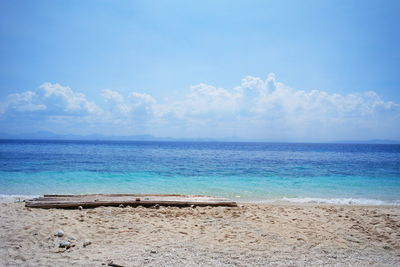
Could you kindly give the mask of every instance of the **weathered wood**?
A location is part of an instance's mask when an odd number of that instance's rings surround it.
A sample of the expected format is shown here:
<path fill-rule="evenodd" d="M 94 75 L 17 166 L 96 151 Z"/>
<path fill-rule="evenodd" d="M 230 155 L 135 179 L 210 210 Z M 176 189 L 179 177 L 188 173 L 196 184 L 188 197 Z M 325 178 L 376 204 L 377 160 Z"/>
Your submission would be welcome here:
<path fill-rule="evenodd" d="M 108 266 L 113 267 L 125 267 L 125 266 L 117 264 L 111 261 L 111 262 L 108 263 Z"/>
<path fill-rule="evenodd" d="M 121 205 L 128 206 L 139 206 L 149 207 L 157 205 L 162 206 L 171 206 L 188 207 L 192 205 L 197 206 L 219 206 L 236 207 L 237 203 L 227 199 L 198 195 L 171 195 L 149 194 L 148 195 L 142 194 L 93 194 L 89 195 L 45 195 L 42 197 L 32 199 L 25 202 L 25 207 L 38 208 L 76 208 L 80 207 L 87 208 L 92 208 L 102 206 L 117 206 Z"/>
<path fill-rule="evenodd" d="M 50 194 L 46 194 L 42 196 L 45 197 L 80 197 L 78 198 L 85 197 L 104 196 L 109 196 L 113 197 L 120 196 L 124 197 L 127 196 L 144 196 L 142 197 L 157 196 L 168 197 L 172 196 L 183 197 L 210 197 L 212 196 L 202 195 L 190 195 L 170 194 L 86 194 L 68 195 Z"/>

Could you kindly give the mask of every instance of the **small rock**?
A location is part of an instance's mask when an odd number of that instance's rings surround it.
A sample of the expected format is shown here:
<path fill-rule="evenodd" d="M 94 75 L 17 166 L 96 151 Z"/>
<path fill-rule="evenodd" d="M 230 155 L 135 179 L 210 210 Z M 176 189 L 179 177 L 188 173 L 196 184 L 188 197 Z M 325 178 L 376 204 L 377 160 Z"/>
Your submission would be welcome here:
<path fill-rule="evenodd" d="M 124 208 L 124 206 L 125 205 L 121 204 L 120 203 L 119 208 Z"/>
<path fill-rule="evenodd" d="M 83 210 L 83 207 L 81 206 L 78 207 L 79 210 Z"/>
<path fill-rule="evenodd" d="M 141 199 L 140 198 L 136 198 L 135 202 L 136 201 L 141 201 Z"/>
<path fill-rule="evenodd" d="M 152 254 L 156 254 L 158 252 L 155 250 L 151 250 L 150 253 Z"/>
<path fill-rule="evenodd" d="M 159 204 L 155 204 L 155 208 L 158 209 L 159 209 L 160 205 Z"/>
<path fill-rule="evenodd" d="M 64 248 L 69 249 L 72 245 L 72 243 L 68 241 L 63 241 L 59 243 L 59 247 L 62 248 Z"/>
<path fill-rule="evenodd" d="M 83 247 L 85 247 L 90 245 L 93 243 L 89 240 L 85 240 L 83 243 Z"/>
<path fill-rule="evenodd" d="M 54 235 L 58 237 L 60 237 L 64 236 L 64 231 L 60 229 L 56 231 Z"/>
<path fill-rule="evenodd" d="M 190 208 L 194 208 L 192 209 L 196 208 L 196 206 L 192 204 L 191 206 L 190 204 Z"/>

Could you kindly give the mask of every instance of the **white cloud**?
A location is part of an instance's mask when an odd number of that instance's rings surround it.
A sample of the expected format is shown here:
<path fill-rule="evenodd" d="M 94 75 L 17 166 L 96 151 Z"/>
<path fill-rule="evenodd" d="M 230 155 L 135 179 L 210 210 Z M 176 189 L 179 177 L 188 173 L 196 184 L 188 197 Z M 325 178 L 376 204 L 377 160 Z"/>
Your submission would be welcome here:
<path fill-rule="evenodd" d="M 8 95 L 6 100 L 3 104 L 1 110 L 0 108 L 0 113 L 4 113 L 7 110 L 12 110 L 20 112 L 28 112 L 44 110 L 47 108 L 46 105 L 42 104 L 36 104 L 35 101 L 36 101 L 38 96 L 35 92 L 29 91 L 28 91 L 21 93 L 17 93 Z"/>
<path fill-rule="evenodd" d="M 231 92 L 222 88 L 217 88 L 213 86 L 205 84 L 200 84 L 191 87 L 191 93 L 182 100 L 178 100 L 170 105 L 170 111 L 179 118 L 192 117 L 205 117 L 211 116 L 211 118 L 218 118 L 233 114 L 237 111 L 238 105 L 237 100 L 240 95 L 235 92 Z"/>
<path fill-rule="evenodd" d="M 130 93 L 126 100 L 119 92 L 108 89 L 102 90 L 102 95 L 108 105 L 109 114 L 107 114 L 110 120 L 114 123 L 130 123 L 136 120 L 142 120 L 146 119 L 150 120 L 155 114 L 154 110 L 157 103 L 155 99 L 151 95 L 143 93 L 134 92 Z"/>
<path fill-rule="evenodd" d="M 105 89 L 102 91 L 102 95 L 106 100 L 106 101 L 118 103 L 123 103 L 124 101 L 124 97 L 122 95 L 115 91 L 109 89 Z"/>
<path fill-rule="evenodd" d="M 112 112 L 117 113 L 124 115 L 127 115 L 130 111 L 131 110 L 129 106 L 128 105 L 124 103 L 124 98 L 122 95 L 115 91 L 108 89 L 106 89 L 102 91 L 102 95 L 103 97 L 110 106 Z"/>
<path fill-rule="evenodd" d="M 76 113 L 84 115 L 93 114 L 100 114 L 102 110 L 93 102 L 87 100 L 85 95 L 82 93 L 75 92 L 69 87 L 61 86 L 60 84 L 44 83 L 39 87 L 45 91 L 43 98 L 43 100 L 53 105 L 55 109 L 61 109 L 67 113 Z"/>
<path fill-rule="evenodd" d="M 129 96 L 130 101 L 132 106 L 132 109 L 135 110 L 141 108 L 143 108 L 148 111 L 152 110 L 153 106 L 156 104 L 156 100 L 151 95 L 143 93 L 132 92 Z"/>
<path fill-rule="evenodd" d="M 277 81 L 275 74 L 269 74 L 266 79 L 248 76 L 241 80 L 241 84 L 231 89 L 220 88 L 203 83 L 190 87 L 190 93 L 179 98 L 161 101 L 146 93 L 132 92 L 124 96 L 119 92 L 108 89 L 103 90 L 101 95 L 105 101 L 101 106 L 87 99 L 85 95 L 62 85 L 47 83 L 43 84 L 39 92 L 27 91 L 23 93 L 9 95 L 0 106 L 0 113 L 3 117 L 8 113 L 19 114 L 38 113 L 50 116 L 59 123 L 69 116 L 77 116 L 83 118 L 82 123 L 90 124 L 95 129 L 101 129 L 100 125 L 120 125 L 118 134 L 133 134 L 145 131 L 154 135 L 195 136 L 230 136 L 235 135 L 248 138 L 293 139 L 311 139 L 316 138 L 327 139 L 360 138 L 400 138 L 400 105 L 390 101 L 384 101 L 376 92 L 367 92 L 342 95 L 319 90 L 306 91 L 293 89 Z"/>

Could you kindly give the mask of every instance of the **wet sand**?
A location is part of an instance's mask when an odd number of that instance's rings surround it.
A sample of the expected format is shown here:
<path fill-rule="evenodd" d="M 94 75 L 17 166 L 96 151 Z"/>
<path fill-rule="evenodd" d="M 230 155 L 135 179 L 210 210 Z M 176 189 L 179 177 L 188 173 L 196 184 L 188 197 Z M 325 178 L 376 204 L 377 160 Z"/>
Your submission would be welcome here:
<path fill-rule="evenodd" d="M 400 207 L 377 207 L 314 205 L 243 204 L 237 208 L 215 207 L 182 208 L 164 207 L 157 209 L 127 207 L 123 208 L 104 207 L 80 210 L 31 209 L 25 208 L 23 203 L 0 203 L 0 266 L 105 266 L 115 264 L 123 266 L 302 266 L 400 266 Z M 62 240 L 69 240 L 74 247 L 67 249 L 58 247 Z M 58 237 L 53 234 L 59 229 L 64 230 L 64 236 Z"/>

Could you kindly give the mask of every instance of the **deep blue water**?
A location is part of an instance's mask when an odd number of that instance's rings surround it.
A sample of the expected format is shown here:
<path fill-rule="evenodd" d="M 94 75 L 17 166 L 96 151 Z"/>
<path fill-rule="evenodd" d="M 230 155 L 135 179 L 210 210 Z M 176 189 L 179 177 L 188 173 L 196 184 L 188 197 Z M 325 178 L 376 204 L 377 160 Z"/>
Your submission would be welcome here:
<path fill-rule="evenodd" d="M 227 197 L 241 201 L 262 201 L 281 200 L 302 202 L 313 201 L 339 203 L 374 204 L 400 204 L 400 145 L 332 144 L 267 143 L 185 142 L 134 142 L 100 141 L 18 141 L 0 140 L 0 195 L 38 195 L 48 193 L 164 193 L 205 194 Z"/>

